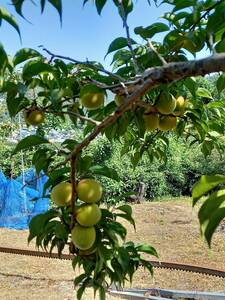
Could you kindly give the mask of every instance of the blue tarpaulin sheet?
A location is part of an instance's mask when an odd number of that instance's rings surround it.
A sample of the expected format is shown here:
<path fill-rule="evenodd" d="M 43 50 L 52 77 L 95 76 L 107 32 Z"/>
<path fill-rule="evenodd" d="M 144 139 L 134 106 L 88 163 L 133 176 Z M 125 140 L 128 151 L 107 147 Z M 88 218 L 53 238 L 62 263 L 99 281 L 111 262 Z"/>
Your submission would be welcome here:
<path fill-rule="evenodd" d="M 30 169 L 25 172 L 24 177 L 20 176 L 15 179 L 7 179 L 0 170 L 0 227 L 5 227 L 13 229 L 27 229 L 30 221 L 32 217 L 38 214 L 43 213 L 48 210 L 49 206 L 49 199 L 43 197 L 44 184 L 46 183 L 48 179 L 46 175 L 42 173 L 37 176 L 34 169 Z"/>

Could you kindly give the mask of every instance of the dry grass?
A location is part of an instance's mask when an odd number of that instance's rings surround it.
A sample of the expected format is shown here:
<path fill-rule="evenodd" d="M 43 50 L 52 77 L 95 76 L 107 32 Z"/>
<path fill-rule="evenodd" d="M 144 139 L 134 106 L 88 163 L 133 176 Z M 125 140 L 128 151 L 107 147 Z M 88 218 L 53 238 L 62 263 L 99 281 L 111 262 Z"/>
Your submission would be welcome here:
<path fill-rule="evenodd" d="M 210 253 L 206 245 L 200 238 L 198 221 L 196 215 L 196 211 L 192 211 L 190 200 L 173 201 L 147 203 L 133 206 L 134 214 L 137 225 L 137 230 L 136 234 L 128 224 L 128 238 L 138 242 L 150 243 L 157 248 L 160 255 L 161 260 L 165 260 L 177 262 L 182 262 L 216 268 L 225 269 L 225 247 L 224 234 L 219 232 L 215 235 L 211 252 Z M 51 259 L 20 256 L 0 253 L 0 295 L 2 300 L 26 300 L 30 299 L 35 300 L 43 299 L 52 300 L 70 300 L 74 299 L 73 284 L 71 280 L 74 276 L 70 262 Z M 139 270 L 134 278 L 133 287 L 154 287 L 178 289 L 218 291 L 225 291 L 225 283 L 224 279 L 191 273 L 163 270 L 155 270 L 155 275 L 153 280 L 145 271 Z M 0 245 L 7 247 L 26 248 L 27 231 L 16 231 L 4 229 L 0 229 Z M 93 299 L 92 292 L 89 290 L 84 299 L 89 300 Z M 106 299 L 116 299 L 109 296 Z M 34 249 L 30 245 L 29 249 Z"/>

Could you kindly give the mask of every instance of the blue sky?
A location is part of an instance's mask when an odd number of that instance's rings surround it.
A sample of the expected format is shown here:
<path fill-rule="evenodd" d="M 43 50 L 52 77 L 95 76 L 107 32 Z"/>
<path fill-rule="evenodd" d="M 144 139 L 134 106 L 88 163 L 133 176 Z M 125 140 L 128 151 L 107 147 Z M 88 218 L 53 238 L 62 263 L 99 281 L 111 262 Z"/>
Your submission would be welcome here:
<path fill-rule="evenodd" d="M 17 15 L 17 19 L 21 30 L 22 38 L 22 45 L 15 30 L 4 22 L 0 28 L 0 38 L 8 53 L 12 55 L 19 49 L 23 47 L 28 47 L 38 49 L 38 45 L 43 45 L 53 52 L 75 58 L 81 60 L 96 60 L 108 65 L 110 61 L 110 56 L 104 63 L 104 56 L 110 43 L 114 38 L 125 35 L 121 20 L 113 3 L 109 0 L 100 17 L 97 13 L 95 7 L 92 3 L 87 4 L 83 9 L 82 4 L 83 0 L 65 0 L 63 6 L 63 24 L 61 28 L 58 15 L 55 9 L 51 6 L 47 5 L 45 12 L 41 15 L 39 7 L 33 5 L 29 0 L 24 6 L 24 14 L 32 24 L 30 24 Z M 149 6 L 146 0 L 137 0 L 135 6 L 135 10 L 130 14 L 128 19 L 131 30 L 131 33 L 136 26 L 147 26 L 155 21 L 159 21 L 159 17 L 169 8 L 164 6 L 156 9 L 155 5 Z M 9 4 L 9 0 L 2 0 L 1 5 L 14 13 L 14 9 Z"/>

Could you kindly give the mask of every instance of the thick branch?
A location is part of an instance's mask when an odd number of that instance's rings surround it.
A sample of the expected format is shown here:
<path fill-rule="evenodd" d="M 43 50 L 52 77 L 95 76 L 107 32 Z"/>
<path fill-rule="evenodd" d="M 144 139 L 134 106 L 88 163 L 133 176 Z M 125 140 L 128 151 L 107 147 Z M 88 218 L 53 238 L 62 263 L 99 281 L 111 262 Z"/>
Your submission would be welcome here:
<path fill-rule="evenodd" d="M 144 74 L 144 82 L 139 80 L 133 82 L 133 84 L 130 84 L 130 90 L 133 90 L 132 94 L 126 97 L 124 103 L 112 114 L 103 120 L 103 122 L 94 128 L 92 132 L 78 145 L 74 149 L 61 165 L 66 163 L 78 154 L 84 148 L 88 146 L 93 139 L 97 136 L 106 128 L 112 124 L 125 112 L 130 109 L 132 105 L 136 102 L 147 92 L 151 90 L 159 85 L 163 83 L 170 83 L 187 77 L 204 75 L 215 72 L 225 71 L 225 54 L 218 54 L 211 57 L 204 59 L 194 61 L 178 63 L 170 63 L 165 66 L 148 69 Z"/>
<path fill-rule="evenodd" d="M 199 60 L 171 63 L 166 64 L 168 65 L 150 68 L 145 71 L 141 77 L 126 82 L 125 84 L 129 93 L 130 94 L 139 89 L 143 86 L 143 81 L 145 82 L 150 80 L 154 82 L 154 86 L 164 83 L 164 84 L 169 83 L 189 77 L 194 76 L 192 77 L 203 76 L 212 73 L 223 71 L 225 71 L 225 54 L 215 54 L 215 55 L 205 58 Z M 117 93 L 122 93 L 123 90 L 119 84 L 108 87 L 112 92 Z M 150 90 L 152 87 L 151 83 L 149 83 Z"/>

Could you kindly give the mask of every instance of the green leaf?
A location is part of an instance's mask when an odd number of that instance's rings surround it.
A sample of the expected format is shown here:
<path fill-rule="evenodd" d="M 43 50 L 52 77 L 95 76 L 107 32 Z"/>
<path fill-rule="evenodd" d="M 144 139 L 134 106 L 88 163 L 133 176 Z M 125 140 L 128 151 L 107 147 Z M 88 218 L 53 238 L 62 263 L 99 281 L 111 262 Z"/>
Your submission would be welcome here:
<path fill-rule="evenodd" d="M 53 210 L 50 210 L 43 214 L 40 214 L 32 218 L 29 224 L 29 228 L 30 234 L 29 232 L 28 242 L 29 242 L 35 237 L 41 234 L 42 234 L 43 230 L 44 230 L 45 226 L 49 221 L 50 220 L 55 218 L 58 216 L 58 212 Z"/>
<path fill-rule="evenodd" d="M 129 254 L 126 248 L 120 247 L 118 250 L 118 261 L 120 264 L 123 270 L 126 271 L 129 266 L 130 258 L 129 259 Z"/>
<path fill-rule="evenodd" d="M 137 34 L 141 36 L 142 38 L 146 39 L 150 38 L 150 39 L 157 33 L 164 32 L 169 30 L 169 28 L 166 24 L 159 22 L 158 22 L 144 28 L 141 26 L 134 29 L 135 34 Z"/>
<path fill-rule="evenodd" d="M 207 89 L 203 88 L 198 88 L 196 92 L 196 94 L 197 96 L 206 98 L 213 99 L 211 94 Z"/>
<path fill-rule="evenodd" d="M 25 0 L 13 0 L 12 3 L 13 4 L 15 8 L 17 13 L 21 16 L 23 17 L 22 10 L 22 5 L 23 5 Z"/>
<path fill-rule="evenodd" d="M 175 6 L 173 10 L 173 12 L 186 8 L 192 6 L 196 5 L 196 0 L 186 0 L 178 1 L 180 0 L 176 1 L 175 2 Z"/>
<path fill-rule="evenodd" d="M 108 0 L 95 0 L 95 4 L 99 15 L 101 14 L 101 12 L 107 1 Z"/>
<path fill-rule="evenodd" d="M 121 37 L 117 38 L 110 44 L 110 45 L 107 52 L 106 56 L 110 53 L 122 48 L 127 47 L 128 45 L 127 38 Z M 132 45 L 137 43 L 133 40 L 131 40 Z"/>
<path fill-rule="evenodd" d="M 222 74 L 217 80 L 216 84 L 219 95 L 225 88 L 225 74 Z"/>
<path fill-rule="evenodd" d="M 62 23 L 62 0 L 48 0 L 49 2 L 50 3 L 51 3 L 53 7 L 55 7 L 59 14 L 60 18 L 60 22 Z"/>
<path fill-rule="evenodd" d="M 115 169 L 111 168 L 110 168 L 106 166 L 95 165 L 95 166 L 90 167 L 89 170 L 90 171 L 94 174 L 97 175 L 105 176 L 106 177 L 112 179 L 116 181 L 119 181 L 120 180 L 118 175 Z"/>
<path fill-rule="evenodd" d="M 223 175 L 213 175 L 211 176 L 207 175 L 203 175 L 200 180 L 196 183 L 195 184 L 192 191 L 193 203 L 194 206 L 200 198 L 211 190 L 217 186 L 222 183 L 225 183 L 225 176 Z"/>
<path fill-rule="evenodd" d="M 87 279 L 87 274 L 85 273 L 83 274 L 82 274 L 78 276 L 74 279 L 74 283 L 75 287 L 79 285 L 86 277 Z"/>
<path fill-rule="evenodd" d="M 3 84 L 3 75 L 6 68 L 8 64 L 8 57 L 2 44 L 0 42 L 0 88 Z"/>
<path fill-rule="evenodd" d="M 218 209 L 214 212 L 214 213 L 210 215 L 208 220 L 207 222 L 207 226 L 202 227 L 202 233 L 206 239 L 209 246 L 210 248 L 211 244 L 212 237 L 216 229 L 220 223 L 225 217 L 225 207 L 223 207 Z"/>
<path fill-rule="evenodd" d="M 118 207 L 115 209 L 123 211 L 124 212 L 129 215 L 132 215 L 132 209 L 130 205 L 123 205 Z"/>
<path fill-rule="evenodd" d="M 4 20 L 7 22 L 12 26 L 14 27 L 14 28 L 18 33 L 21 38 L 20 31 L 20 30 L 16 20 L 14 16 L 8 12 L 5 8 L 1 7 L 0 8 L 0 22 L 2 18 Z"/>
<path fill-rule="evenodd" d="M 151 246 L 146 244 L 141 244 L 139 245 L 138 245 L 135 247 L 138 252 L 141 252 L 149 254 L 154 256 L 158 258 L 159 257 L 157 252 L 154 247 Z"/>
<path fill-rule="evenodd" d="M 16 52 L 15 57 L 14 55 L 13 62 L 14 66 L 15 66 L 29 59 L 36 57 L 42 57 L 42 55 L 37 51 L 33 49 L 29 48 L 23 48 Z"/>
<path fill-rule="evenodd" d="M 201 226 L 204 226 L 205 223 L 216 210 L 220 207 L 224 205 L 225 205 L 225 190 L 219 190 L 210 195 L 204 202 L 199 211 L 198 215 Z"/>
<path fill-rule="evenodd" d="M 53 73 L 53 69 L 52 66 L 41 61 L 36 60 L 34 61 L 30 61 L 27 63 L 25 65 L 23 69 L 23 73 L 22 75 L 24 80 L 26 80 L 30 79 L 34 76 L 38 75 L 44 72 L 51 73 Z"/>
<path fill-rule="evenodd" d="M 68 235 L 68 233 L 65 225 L 59 222 L 58 222 L 55 228 L 55 234 L 57 238 L 62 239 L 67 239 Z"/>
<path fill-rule="evenodd" d="M 86 287 L 85 286 L 81 286 L 77 291 L 77 300 L 81 300 L 81 299 Z"/>
<path fill-rule="evenodd" d="M 15 154 L 20 151 L 29 149 L 35 146 L 37 146 L 43 144 L 48 143 L 50 142 L 46 139 L 36 135 L 32 135 L 27 137 L 26 137 L 20 141 L 18 143 L 12 154 Z"/>

